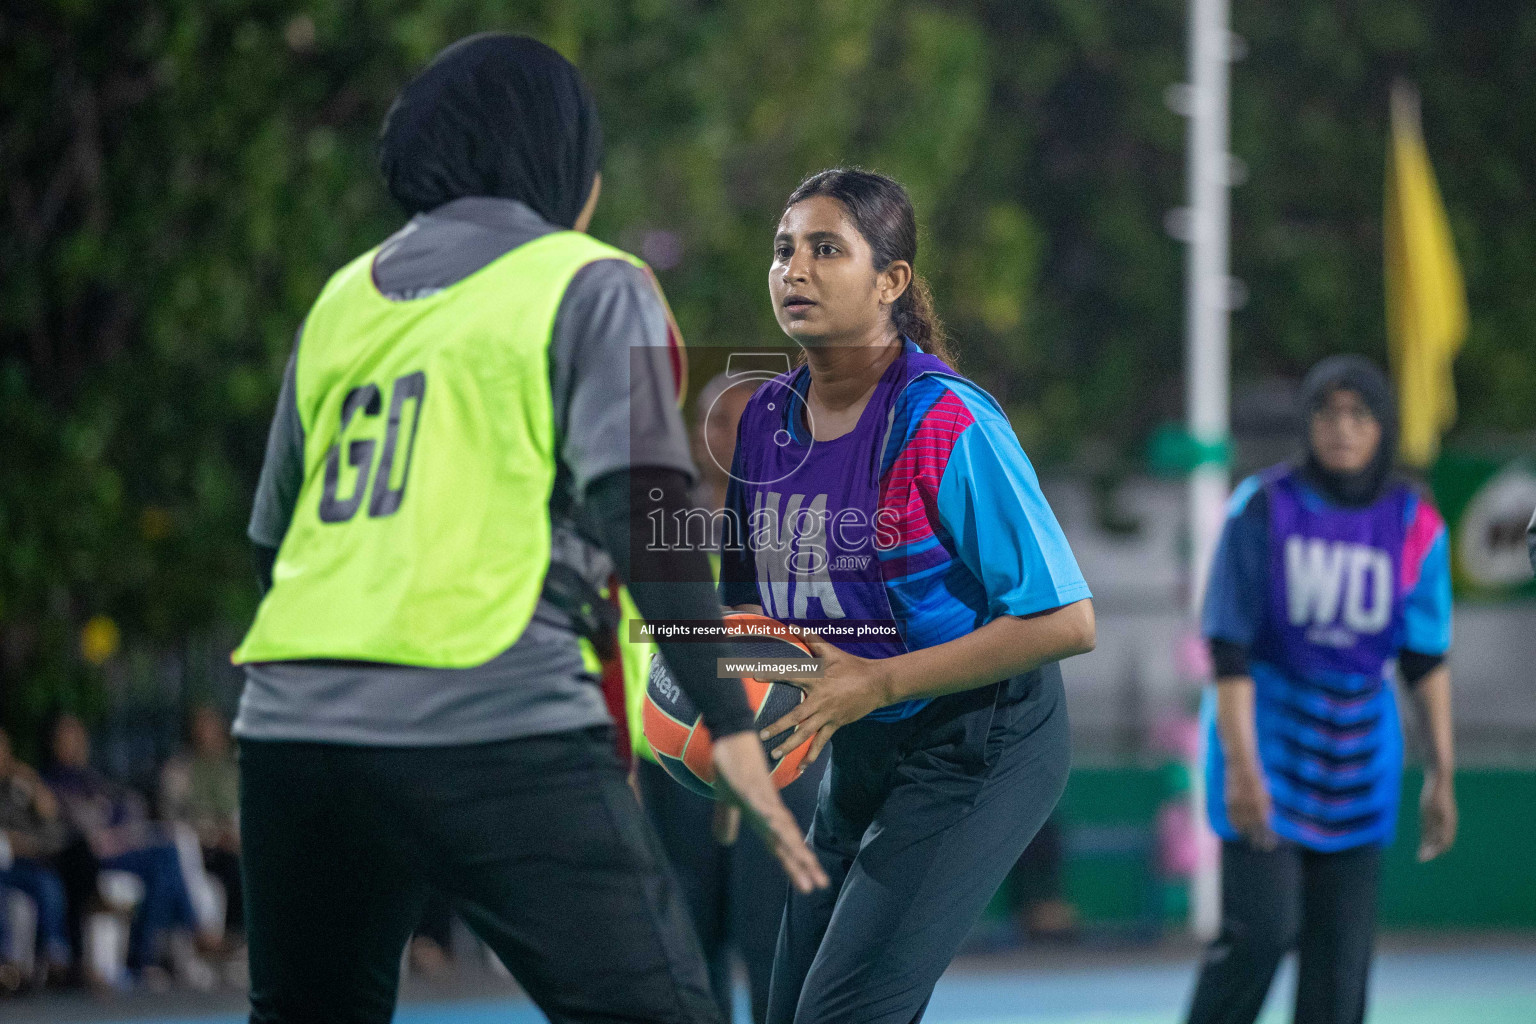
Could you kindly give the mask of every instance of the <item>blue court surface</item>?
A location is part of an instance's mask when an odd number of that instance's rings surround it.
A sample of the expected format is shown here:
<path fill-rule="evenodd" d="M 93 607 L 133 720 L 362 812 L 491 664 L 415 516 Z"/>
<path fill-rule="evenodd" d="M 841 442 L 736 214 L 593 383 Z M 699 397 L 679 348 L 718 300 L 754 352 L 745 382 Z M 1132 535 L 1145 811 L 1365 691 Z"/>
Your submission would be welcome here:
<path fill-rule="evenodd" d="M 963 960 L 940 982 L 925 1019 L 926 1024 L 1178 1024 L 1193 976 L 1192 960 L 1165 950 L 1150 951 L 1144 959 L 1130 950 L 1108 957 L 1059 951 L 1040 959 L 1024 954 Z M 1508 944 L 1481 942 L 1458 949 L 1437 943 L 1434 949 L 1383 950 L 1375 967 L 1371 1024 L 1533 1024 L 1536 1020 L 1536 943 L 1518 939 Z M 404 1003 L 395 1019 L 402 1024 L 536 1024 L 545 1018 L 525 998 L 498 998 Z M 0 1004 L 0 1019 L 33 1022 L 90 1020 L 94 1024 L 144 1024 L 150 1020 L 181 1024 L 240 1024 L 240 1013 L 155 1015 L 148 1006 L 123 1006 L 121 1016 L 99 1003 L 92 1010 L 24 1001 Z M 1290 990 L 1294 977 L 1288 964 L 1278 979 L 1260 1024 L 1279 1024 L 1290 1021 Z M 749 1022 L 743 992 L 738 997 L 737 1022 Z"/>

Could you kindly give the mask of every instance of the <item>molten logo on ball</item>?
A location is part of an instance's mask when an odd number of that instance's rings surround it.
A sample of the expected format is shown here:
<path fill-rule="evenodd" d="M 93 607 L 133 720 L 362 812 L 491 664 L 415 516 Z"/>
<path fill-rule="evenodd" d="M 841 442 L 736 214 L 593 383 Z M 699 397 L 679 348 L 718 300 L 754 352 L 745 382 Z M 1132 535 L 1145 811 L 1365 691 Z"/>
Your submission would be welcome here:
<path fill-rule="evenodd" d="M 643 731 L 659 762 L 672 778 L 701 795 L 713 796 L 714 774 L 711 737 L 698 712 L 673 678 L 660 654 L 653 657 L 642 715 Z M 733 659 L 774 661 L 815 661 L 808 648 L 796 638 L 764 635 L 765 627 L 781 627 L 775 620 L 751 613 L 727 612 L 723 620 L 734 636 L 724 643 Z M 748 677 L 741 680 L 755 716 L 755 727 L 760 729 L 780 719 L 802 701 L 804 692 L 789 683 Z M 800 776 L 810 744 L 808 739 L 776 761 L 769 755 L 770 776 L 780 789 Z M 782 738 L 782 734 L 763 743 L 767 755 Z"/>

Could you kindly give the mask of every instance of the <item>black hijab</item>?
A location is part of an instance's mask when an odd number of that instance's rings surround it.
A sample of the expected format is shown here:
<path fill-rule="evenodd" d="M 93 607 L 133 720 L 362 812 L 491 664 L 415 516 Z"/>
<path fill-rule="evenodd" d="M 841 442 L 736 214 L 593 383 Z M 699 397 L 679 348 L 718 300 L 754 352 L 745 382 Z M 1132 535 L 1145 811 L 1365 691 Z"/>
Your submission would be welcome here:
<path fill-rule="evenodd" d="M 1336 504 L 1362 508 L 1373 503 L 1383 494 L 1392 478 L 1398 429 L 1396 406 L 1387 376 L 1371 361 L 1356 355 L 1336 355 L 1324 359 L 1310 370 L 1301 386 L 1301 426 L 1304 454 L 1300 469 L 1308 482 Z M 1347 389 L 1359 395 L 1381 425 L 1381 439 L 1371 463 L 1356 473 L 1339 473 L 1325 468 L 1318 459 L 1312 445 L 1310 427 L 1313 413 L 1323 406 L 1333 391 Z"/>
<path fill-rule="evenodd" d="M 575 68 L 553 49 L 531 38 L 498 33 L 470 36 L 447 47 L 401 91 L 386 117 L 379 142 L 380 165 L 390 193 L 409 215 L 467 196 L 491 196 L 520 200 L 553 225 L 573 226 L 591 190 L 602 156 L 602 134 L 594 102 Z"/>

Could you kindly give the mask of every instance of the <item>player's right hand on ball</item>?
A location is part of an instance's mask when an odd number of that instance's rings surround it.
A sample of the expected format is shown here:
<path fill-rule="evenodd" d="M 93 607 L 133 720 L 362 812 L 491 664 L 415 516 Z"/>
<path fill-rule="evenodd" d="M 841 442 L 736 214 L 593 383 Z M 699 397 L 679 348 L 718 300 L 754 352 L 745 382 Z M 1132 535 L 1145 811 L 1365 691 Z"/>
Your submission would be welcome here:
<path fill-rule="evenodd" d="M 1267 851 L 1276 848 L 1277 839 L 1270 827 L 1271 799 L 1261 770 L 1255 765 L 1234 766 L 1228 763 L 1225 784 L 1225 802 L 1228 818 L 1234 828 L 1258 849 Z"/>
<path fill-rule="evenodd" d="M 752 729 L 713 741 L 713 758 L 716 776 L 715 787 L 721 798 L 739 806 L 747 823 L 758 831 L 771 851 L 781 864 L 798 892 L 807 893 L 829 886 L 829 880 L 816 857 L 804 841 L 798 824 L 784 803 L 770 777 L 762 744 Z"/>

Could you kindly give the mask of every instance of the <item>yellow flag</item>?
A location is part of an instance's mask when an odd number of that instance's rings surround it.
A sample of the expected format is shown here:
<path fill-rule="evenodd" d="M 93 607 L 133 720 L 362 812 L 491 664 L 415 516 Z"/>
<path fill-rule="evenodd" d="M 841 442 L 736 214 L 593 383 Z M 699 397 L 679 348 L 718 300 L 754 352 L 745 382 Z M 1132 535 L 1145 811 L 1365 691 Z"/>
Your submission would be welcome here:
<path fill-rule="evenodd" d="M 1397 387 L 1401 424 L 1400 455 L 1410 465 L 1425 467 L 1437 456 L 1441 433 L 1455 421 L 1456 407 L 1451 365 L 1467 331 L 1466 295 L 1445 211 L 1423 140 L 1417 93 L 1401 82 L 1393 87 L 1384 226 L 1386 299 L 1389 352 Z"/>

